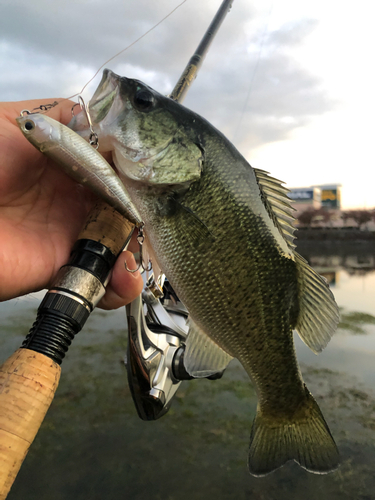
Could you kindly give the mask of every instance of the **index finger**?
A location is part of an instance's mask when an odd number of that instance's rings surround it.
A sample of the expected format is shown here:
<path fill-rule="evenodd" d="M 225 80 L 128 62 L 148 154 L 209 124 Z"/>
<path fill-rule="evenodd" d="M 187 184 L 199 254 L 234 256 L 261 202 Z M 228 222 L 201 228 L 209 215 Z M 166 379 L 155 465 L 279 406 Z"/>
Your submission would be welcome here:
<path fill-rule="evenodd" d="M 14 125 L 15 123 L 15 119 L 19 116 L 21 111 L 25 109 L 29 111 L 38 111 L 34 108 L 38 108 L 41 106 L 46 106 L 57 102 L 58 104 L 47 111 L 47 115 L 56 120 L 66 124 L 72 119 L 71 109 L 75 103 L 69 99 L 63 98 L 50 98 L 48 99 L 39 99 L 22 101 L 6 102 L 0 104 L 0 112 L 4 117 L 6 119 Z"/>

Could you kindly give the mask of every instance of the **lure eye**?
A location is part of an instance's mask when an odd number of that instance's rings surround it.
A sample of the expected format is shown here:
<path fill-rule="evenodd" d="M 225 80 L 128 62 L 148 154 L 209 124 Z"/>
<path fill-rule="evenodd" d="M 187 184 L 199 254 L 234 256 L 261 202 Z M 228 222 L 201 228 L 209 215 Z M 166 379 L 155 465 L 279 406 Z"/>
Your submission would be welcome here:
<path fill-rule="evenodd" d="M 147 110 L 153 107 L 154 103 L 154 97 L 152 93 L 144 89 L 141 89 L 136 92 L 134 99 L 134 103 L 137 108 L 138 109 L 142 111 Z"/>
<path fill-rule="evenodd" d="M 35 128 L 35 124 L 32 121 L 28 120 L 29 121 L 26 121 L 24 126 L 25 130 L 30 131 L 34 129 Z"/>

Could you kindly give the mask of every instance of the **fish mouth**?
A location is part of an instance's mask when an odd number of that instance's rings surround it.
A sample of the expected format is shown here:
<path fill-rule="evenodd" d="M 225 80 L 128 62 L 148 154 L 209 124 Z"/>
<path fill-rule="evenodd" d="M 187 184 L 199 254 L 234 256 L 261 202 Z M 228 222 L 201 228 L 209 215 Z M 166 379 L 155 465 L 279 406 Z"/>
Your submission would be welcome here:
<path fill-rule="evenodd" d="M 102 120 L 106 117 L 111 109 L 116 97 L 118 94 L 120 76 L 108 69 L 104 69 L 101 81 L 100 82 L 88 105 L 88 111 L 95 131 L 95 125 L 99 125 Z M 89 124 L 85 113 L 80 112 L 69 122 L 68 127 L 82 136 L 87 140 L 90 134 Z"/>
<path fill-rule="evenodd" d="M 173 139 L 173 137 L 168 138 L 163 144 L 157 147 L 144 145 L 138 134 L 136 124 L 131 119 L 132 102 L 131 97 L 140 82 L 118 75 L 106 68 L 103 72 L 102 78 L 87 107 L 88 112 L 78 113 L 67 126 L 89 142 L 93 132 L 97 134 L 99 143 L 98 152 L 103 153 L 112 152 L 112 160 L 116 165 L 119 171 L 127 171 L 133 167 L 130 163 L 143 162 L 147 171 L 151 169 L 145 164 L 151 162 L 164 151 Z M 90 129 L 89 118 L 92 124 Z"/>
<path fill-rule="evenodd" d="M 90 116 L 93 122 L 98 123 L 104 119 L 107 115 L 112 106 L 117 93 L 118 92 L 120 76 L 108 69 L 104 69 L 102 78 L 100 83 L 89 103 L 89 110 Z"/>

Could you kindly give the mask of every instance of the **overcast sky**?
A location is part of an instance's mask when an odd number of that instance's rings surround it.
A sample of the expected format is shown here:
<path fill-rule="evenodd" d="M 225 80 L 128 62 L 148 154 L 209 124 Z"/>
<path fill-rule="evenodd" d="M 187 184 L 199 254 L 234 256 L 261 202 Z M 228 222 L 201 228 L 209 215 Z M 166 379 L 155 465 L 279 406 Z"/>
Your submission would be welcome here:
<path fill-rule="evenodd" d="M 373 66 L 375 39 L 372 1 L 359 0 L 355 4 L 336 0 L 316 0 L 309 2 L 298 0 L 234 0 L 232 9 L 222 25 L 199 74 L 184 103 L 206 118 L 227 135 L 254 167 L 260 168 L 285 181 L 289 188 L 327 183 L 343 183 L 343 208 L 375 207 L 375 174 L 373 136 L 375 73 Z M 0 99 L 5 101 L 68 96 L 78 92 L 104 62 L 136 39 L 158 22 L 182 1 L 175 0 L 66 0 L 59 2 L 48 0 L 2 0 L 0 23 Z M 141 80 L 162 93 L 170 93 L 222 0 L 187 0 L 179 9 L 146 37 L 106 66 L 121 75 Z M 88 101 L 100 80 L 100 74 L 83 95 Z"/>

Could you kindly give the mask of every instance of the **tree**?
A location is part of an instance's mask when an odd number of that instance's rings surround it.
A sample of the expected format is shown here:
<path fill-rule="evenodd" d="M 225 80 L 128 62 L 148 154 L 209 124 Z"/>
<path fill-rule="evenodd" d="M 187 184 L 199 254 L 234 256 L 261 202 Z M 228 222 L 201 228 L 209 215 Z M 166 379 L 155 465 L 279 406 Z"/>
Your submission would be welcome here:
<path fill-rule="evenodd" d="M 344 223 L 344 226 L 346 226 L 349 219 L 353 218 L 352 211 L 343 211 L 341 214 L 342 219 Z"/>
<path fill-rule="evenodd" d="M 316 210 L 312 208 L 309 208 L 298 215 L 298 220 L 300 224 L 305 225 L 308 227 L 311 227 L 312 222 L 315 215 Z"/>
<path fill-rule="evenodd" d="M 356 210 L 352 211 L 352 217 L 356 222 L 357 223 L 359 228 L 364 224 L 368 222 L 372 219 L 372 215 L 370 211 L 366 210 Z"/>
<path fill-rule="evenodd" d="M 325 226 L 330 219 L 331 219 L 331 215 L 329 211 L 328 211 L 323 207 L 319 209 L 309 208 L 303 212 L 298 216 L 298 220 L 300 224 L 305 225 L 308 227 L 312 226 L 313 222 L 323 222 Z"/>
<path fill-rule="evenodd" d="M 331 214 L 326 208 L 322 207 L 316 210 L 315 209 L 315 213 L 314 218 L 315 218 L 320 221 L 323 221 L 325 225 L 331 220 Z"/>

